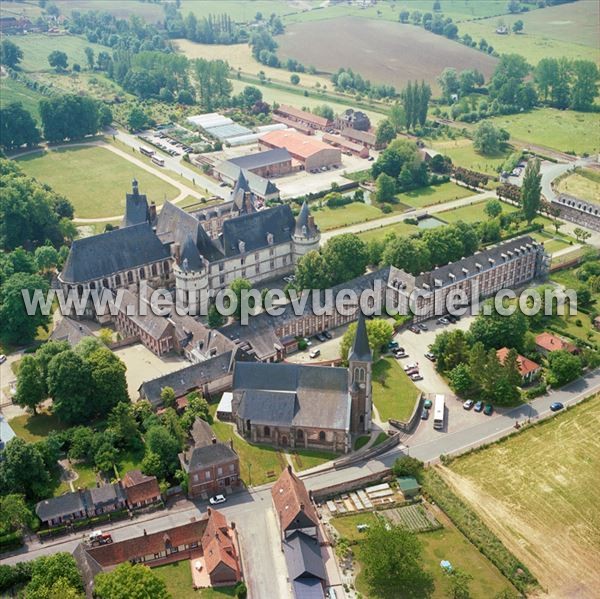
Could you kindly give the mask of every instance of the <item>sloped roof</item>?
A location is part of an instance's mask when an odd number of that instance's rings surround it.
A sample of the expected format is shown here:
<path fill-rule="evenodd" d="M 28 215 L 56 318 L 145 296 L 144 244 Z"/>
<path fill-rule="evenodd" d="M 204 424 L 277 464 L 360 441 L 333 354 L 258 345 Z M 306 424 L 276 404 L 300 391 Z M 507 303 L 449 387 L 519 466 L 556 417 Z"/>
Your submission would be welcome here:
<path fill-rule="evenodd" d="M 293 421 L 298 408 L 295 391 L 271 391 L 250 389 L 243 392 L 242 399 L 238 411 L 239 417 L 247 421 L 247 419 L 267 425 L 290 425 Z"/>
<path fill-rule="evenodd" d="M 55 518 L 67 516 L 74 513 L 86 510 L 92 503 L 89 491 L 83 489 L 82 491 L 70 492 L 60 496 L 46 499 L 39 502 L 36 506 L 35 511 L 39 518 L 43 521 L 48 521 Z"/>
<path fill-rule="evenodd" d="M 544 332 L 536 336 L 535 340 L 535 344 L 550 352 L 560 350 L 572 352 L 577 348 L 574 344 L 566 341 L 554 334 L 549 332 Z"/>
<path fill-rule="evenodd" d="M 134 180 L 132 193 L 126 193 L 126 204 L 124 217 L 122 223 L 122 227 L 126 227 L 146 222 L 150 222 L 149 208 L 147 198 L 145 194 L 140 194 L 137 185 L 137 181 Z"/>
<path fill-rule="evenodd" d="M 312 136 L 307 136 L 290 129 L 271 131 L 261 136 L 260 140 L 280 148 L 285 148 L 294 156 L 298 156 L 305 159 L 323 150 L 334 150 L 333 147 Z"/>
<path fill-rule="evenodd" d="M 145 222 L 136 225 L 107 232 L 94 236 L 74 240 L 68 257 L 61 275 L 62 280 L 68 283 L 81 283 L 106 277 L 116 273 L 169 258 L 169 251 L 153 231 L 149 223 Z"/>
<path fill-rule="evenodd" d="M 217 510 L 209 508 L 208 514 L 208 522 L 203 536 L 201 541 L 203 549 L 206 567 L 209 573 L 212 573 L 220 564 L 224 564 L 239 576 L 239 565 L 237 559 L 235 547 L 231 537 L 231 530 L 224 515 Z"/>
<path fill-rule="evenodd" d="M 146 501 L 153 500 L 157 497 L 160 497 L 160 488 L 156 477 L 144 475 L 140 470 L 133 470 L 126 473 L 123 482 L 127 499 L 131 504 L 142 503 Z"/>
<path fill-rule="evenodd" d="M 238 459 L 236 452 L 231 447 L 228 443 L 221 442 L 217 442 L 206 445 L 192 448 L 189 464 L 189 471 L 194 471 L 218 464 Z"/>
<path fill-rule="evenodd" d="M 359 312 L 355 337 L 348 358 L 351 361 L 372 361 L 372 353 L 369 344 L 365 318 L 361 309 Z"/>
<path fill-rule="evenodd" d="M 320 579 L 313 577 L 305 577 L 293 581 L 292 586 L 295 599 L 324 599 L 323 583 Z"/>
<path fill-rule="evenodd" d="M 122 488 L 119 483 L 114 483 L 112 484 L 105 484 L 98 487 L 91 488 L 89 491 L 92 503 L 95 508 L 106 506 L 115 503 L 125 501 L 125 496 Z"/>
<path fill-rule="evenodd" d="M 299 109 L 289 105 L 282 104 L 277 108 L 276 112 L 316 124 L 323 127 L 327 126 L 330 122 L 327 118 Z"/>
<path fill-rule="evenodd" d="M 237 181 L 242 172 L 250 191 L 258 196 L 263 197 L 273 194 L 278 193 L 279 189 L 271 180 L 256 174 L 249 170 L 243 169 L 229 160 L 221 162 L 214 167 L 216 171 L 229 178 Z"/>
<path fill-rule="evenodd" d="M 322 580 L 326 580 L 326 573 L 324 564 L 318 539 L 308 535 L 298 530 L 293 533 L 283 541 L 283 547 L 289 574 L 290 580 L 294 581 L 300 578 L 313 577 Z"/>
<path fill-rule="evenodd" d="M 261 152 L 249 154 L 248 155 L 230 159 L 230 162 L 236 165 L 242 169 L 246 169 L 248 170 L 265 167 L 280 163 L 282 162 L 291 161 L 291 156 L 285 148 L 277 148 Z"/>
<path fill-rule="evenodd" d="M 181 249 L 181 264 L 184 270 L 199 272 L 204 268 L 204 263 L 196 246 L 191 236 L 188 234 L 186 236 Z"/>
<path fill-rule="evenodd" d="M 57 324 L 50 336 L 50 340 L 61 341 L 67 341 L 72 346 L 76 345 L 84 338 L 93 335 L 93 332 L 81 321 L 76 321 L 66 316 L 64 316 Z"/>
<path fill-rule="evenodd" d="M 271 489 L 271 493 L 277 516 L 283 530 L 289 530 L 314 526 L 318 526 L 318 517 L 315 508 L 311 501 L 307 490 L 304 484 L 293 472 L 289 465 L 281 474 Z"/>
<path fill-rule="evenodd" d="M 528 375 L 529 373 L 534 372 L 540 368 L 538 364 L 524 356 L 517 354 L 517 362 L 518 368 L 520 373 L 523 377 Z M 504 347 L 497 350 L 496 354 L 501 364 L 503 364 L 507 357 L 510 351 L 508 347 Z"/>

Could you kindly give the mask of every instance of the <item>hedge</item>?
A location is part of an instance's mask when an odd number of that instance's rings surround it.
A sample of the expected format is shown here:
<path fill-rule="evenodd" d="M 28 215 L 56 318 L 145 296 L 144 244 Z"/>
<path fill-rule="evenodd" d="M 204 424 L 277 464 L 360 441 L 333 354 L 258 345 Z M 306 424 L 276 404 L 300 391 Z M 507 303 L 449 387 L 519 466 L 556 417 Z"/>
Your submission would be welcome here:
<path fill-rule="evenodd" d="M 6 534 L 0 536 L 0 552 L 6 551 L 13 548 L 20 547 L 23 543 L 23 534 L 19 531 Z"/>
<path fill-rule="evenodd" d="M 497 567 L 500 571 L 519 591 L 526 593 L 539 584 L 536 579 L 523 563 L 518 560 L 502 543 L 473 510 L 469 507 L 452 491 L 441 477 L 432 469 L 427 469 L 424 473 L 423 492 L 434 501 L 444 511 L 457 527 L 478 549 L 485 557 Z"/>

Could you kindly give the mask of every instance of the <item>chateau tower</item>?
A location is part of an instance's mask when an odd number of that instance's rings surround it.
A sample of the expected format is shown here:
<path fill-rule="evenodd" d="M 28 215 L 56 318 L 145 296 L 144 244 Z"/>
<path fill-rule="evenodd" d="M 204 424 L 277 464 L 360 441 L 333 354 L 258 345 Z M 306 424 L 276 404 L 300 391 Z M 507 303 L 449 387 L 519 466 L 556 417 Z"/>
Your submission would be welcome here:
<path fill-rule="evenodd" d="M 371 427 L 372 397 L 372 354 L 369 344 L 365 319 L 360 307 L 355 338 L 348 356 L 349 381 L 351 401 L 351 433 L 362 433 L 369 432 Z"/>
<path fill-rule="evenodd" d="M 314 218 L 310 213 L 308 205 L 305 199 L 296 221 L 295 231 L 292 237 L 294 248 L 293 259 L 295 265 L 302 256 L 311 251 L 319 249 L 321 235 L 318 226 L 314 223 Z"/>
<path fill-rule="evenodd" d="M 208 288 L 208 266 L 206 262 L 199 252 L 191 236 L 188 233 L 181 247 L 177 243 L 173 244 L 173 268 L 176 284 L 177 292 L 184 302 L 192 307 L 196 306 L 197 311 L 206 308 L 201 303 L 202 298 L 206 304 L 207 298 L 207 293 L 201 297 L 200 292 Z"/>

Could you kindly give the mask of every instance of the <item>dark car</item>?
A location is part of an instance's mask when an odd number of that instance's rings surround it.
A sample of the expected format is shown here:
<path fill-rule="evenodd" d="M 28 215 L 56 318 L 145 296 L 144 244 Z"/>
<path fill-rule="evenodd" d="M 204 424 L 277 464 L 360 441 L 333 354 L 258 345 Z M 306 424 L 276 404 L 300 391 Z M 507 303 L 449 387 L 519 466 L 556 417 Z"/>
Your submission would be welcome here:
<path fill-rule="evenodd" d="M 394 341 L 390 341 L 388 344 L 388 348 L 391 350 L 395 350 L 399 348 L 399 346 L 398 342 Z"/>
<path fill-rule="evenodd" d="M 490 416 L 493 414 L 494 409 L 492 405 L 490 404 L 486 404 L 484 409 L 483 412 L 485 415 Z"/>
<path fill-rule="evenodd" d="M 481 401 L 477 401 L 474 407 L 474 411 L 476 412 L 480 412 L 483 410 L 484 406 L 483 402 Z"/>
<path fill-rule="evenodd" d="M 424 408 L 421 413 L 421 419 L 423 420 L 427 420 L 429 416 L 429 412 L 428 410 Z"/>
<path fill-rule="evenodd" d="M 319 333 L 315 335 L 315 337 L 318 341 L 323 342 L 327 340 L 327 338 L 321 333 Z"/>
<path fill-rule="evenodd" d="M 423 405 L 424 408 L 426 409 L 430 409 L 432 406 L 432 401 L 430 400 L 426 400 Z"/>
<path fill-rule="evenodd" d="M 554 412 L 564 409 L 564 405 L 560 402 L 553 402 L 550 406 L 550 410 Z"/>
<path fill-rule="evenodd" d="M 446 318 L 449 322 L 453 324 L 457 322 L 458 319 L 453 315 L 449 314 L 446 317 Z"/>
<path fill-rule="evenodd" d="M 329 331 L 323 331 L 323 333 L 322 333 L 325 338 L 330 340 L 331 338 L 332 340 L 333 336 Z"/>

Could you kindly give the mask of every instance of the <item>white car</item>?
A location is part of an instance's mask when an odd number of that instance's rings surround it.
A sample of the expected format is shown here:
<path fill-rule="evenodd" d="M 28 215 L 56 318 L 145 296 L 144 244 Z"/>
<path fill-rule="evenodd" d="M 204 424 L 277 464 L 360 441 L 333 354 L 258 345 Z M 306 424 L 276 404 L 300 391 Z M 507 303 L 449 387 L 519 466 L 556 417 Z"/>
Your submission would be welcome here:
<path fill-rule="evenodd" d="M 226 498 L 223 494 L 219 494 L 215 496 L 210 498 L 209 501 L 210 504 L 213 505 L 221 504 L 226 502 Z"/>
<path fill-rule="evenodd" d="M 0 364 L 3 364 L 7 359 L 6 355 L 2 354 L 0 356 Z"/>
<path fill-rule="evenodd" d="M 418 369 L 418 363 L 412 363 L 404 366 L 403 368 L 405 372 L 416 368 Z"/>

